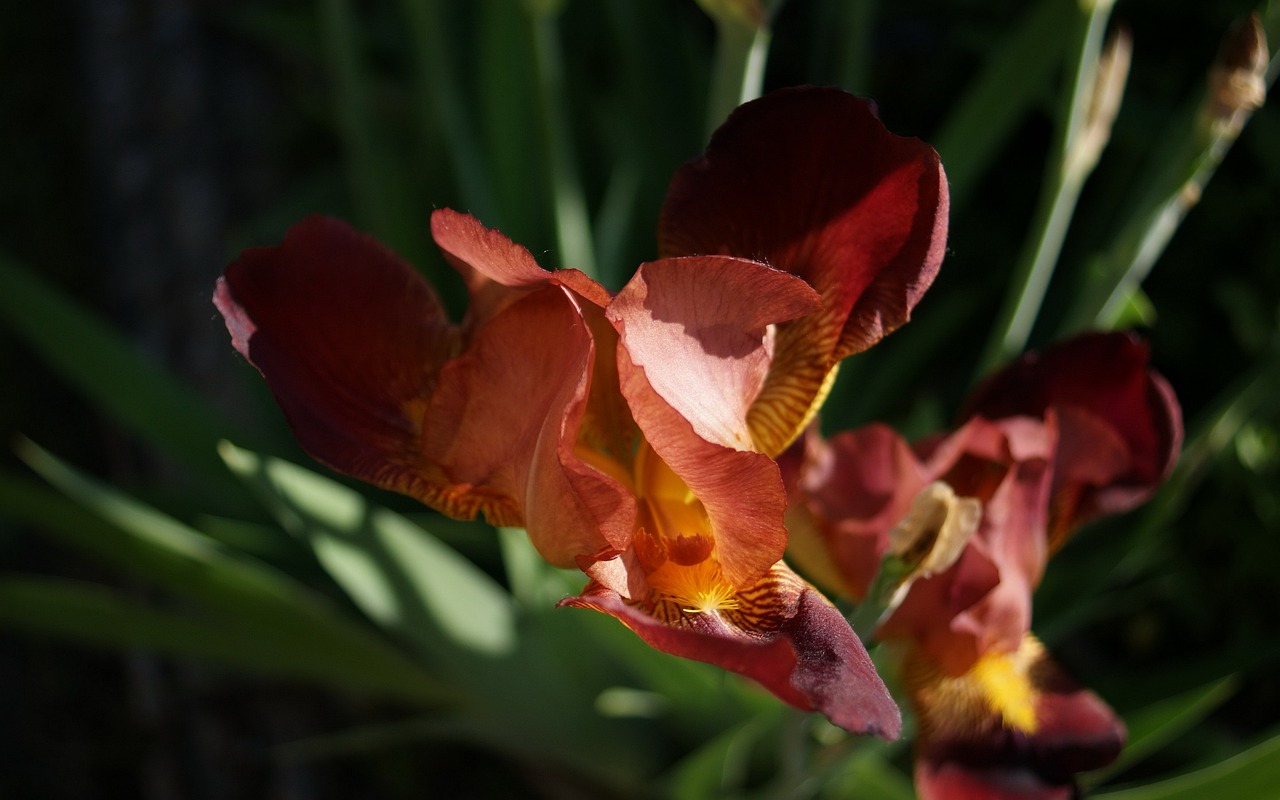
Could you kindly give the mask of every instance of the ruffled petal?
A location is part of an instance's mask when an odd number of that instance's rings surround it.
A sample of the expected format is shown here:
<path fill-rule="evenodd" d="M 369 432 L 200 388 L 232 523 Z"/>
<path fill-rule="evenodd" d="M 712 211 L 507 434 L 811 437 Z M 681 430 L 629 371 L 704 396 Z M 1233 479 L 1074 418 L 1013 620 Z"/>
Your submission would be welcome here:
<path fill-rule="evenodd" d="M 596 305 L 603 306 L 609 301 L 608 292 L 577 270 L 547 271 L 540 267 L 526 248 L 515 243 L 499 231 L 487 228 L 472 216 L 449 209 L 437 209 L 431 216 L 432 235 L 450 265 L 462 276 L 470 294 L 467 323 L 473 329 L 481 327 L 508 305 L 521 297 L 524 290 L 536 289 L 550 282 L 564 285 Z"/>
<path fill-rule="evenodd" d="M 1059 547 L 1077 525 L 1096 517 L 1125 511 L 1144 501 L 1169 474 L 1180 450 L 1183 432 L 1180 408 L 1168 383 L 1149 367 L 1149 348 L 1142 340 L 1128 333 L 1096 333 L 1083 335 L 1038 354 L 1030 353 L 984 382 L 970 399 L 965 414 L 997 418 L 1017 415 L 1046 416 L 1050 409 L 1058 411 L 1061 445 L 1055 464 L 1055 502 L 1051 533 L 1053 547 Z M 1115 444 L 1122 444 L 1126 463 L 1120 464 Z"/>
<path fill-rule="evenodd" d="M 672 182 L 660 217 L 659 244 L 663 256 L 725 254 L 758 260 L 801 277 L 823 296 L 823 311 L 779 327 L 775 363 L 753 410 L 752 429 L 761 450 L 775 456 L 804 428 L 829 384 L 830 373 L 839 358 L 865 349 L 908 320 L 911 311 L 933 279 L 943 258 L 948 210 L 947 184 L 936 152 L 918 140 L 891 135 L 880 122 L 871 103 L 835 89 L 806 87 L 775 92 L 740 107 L 715 133 L 705 153 L 680 169 Z"/>
<path fill-rule="evenodd" d="M 235 348 L 262 372 L 301 445 L 314 457 L 337 470 L 436 505 L 449 483 L 435 464 L 424 458 L 420 444 L 422 407 L 436 386 L 440 368 L 458 347 L 458 339 L 433 291 L 418 273 L 383 246 L 336 219 L 311 216 L 291 228 L 280 246 L 247 249 L 218 281 L 213 301 L 224 318 Z"/>
<path fill-rule="evenodd" d="M 889 740 L 898 737 L 901 727 L 901 715 L 858 639 L 841 614 L 817 592 L 780 562 L 757 584 L 740 593 L 736 610 L 701 613 L 660 613 L 651 602 L 627 602 L 617 593 L 593 581 L 579 597 L 566 598 L 560 605 L 594 609 L 618 618 L 654 648 L 677 656 L 710 663 L 751 678 L 784 701 L 802 710 L 822 712 L 834 723 L 854 733 L 873 733 Z"/>
<path fill-rule="evenodd" d="M 450 326 L 432 290 L 419 274 L 378 243 L 337 220 L 315 217 L 294 226 L 280 246 L 246 251 L 219 282 L 214 299 L 238 348 L 264 374 L 302 445 L 318 459 L 347 474 L 410 495 L 447 514 L 468 519 L 481 512 L 494 524 L 527 526 L 538 549 L 553 563 L 572 567 L 576 555 L 627 544 L 635 519 L 634 500 L 617 481 L 585 465 L 575 453 L 578 425 L 584 415 L 595 351 L 592 333 L 581 312 L 584 303 L 614 339 L 599 310 L 534 263 L 525 251 L 467 216 L 442 211 L 433 218 L 438 238 L 455 249 L 448 257 L 468 275 L 474 302 L 467 331 Z M 588 293 L 595 284 L 576 282 Z"/>

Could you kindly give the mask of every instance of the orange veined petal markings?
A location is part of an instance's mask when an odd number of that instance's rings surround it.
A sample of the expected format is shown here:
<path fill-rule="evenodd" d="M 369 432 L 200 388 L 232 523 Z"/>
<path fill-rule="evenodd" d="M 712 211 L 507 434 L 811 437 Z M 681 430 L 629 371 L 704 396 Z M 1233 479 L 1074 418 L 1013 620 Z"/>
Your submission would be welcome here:
<path fill-rule="evenodd" d="M 805 588 L 805 583 L 797 574 L 779 563 L 754 585 L 737 593 L 737 605 L 725 615 L 727 621 L 735 627 L 746 632 L 766 632 L 776 630 L 793 614 L 801 594 Z"/>
<path fill-rule="evenodd" d="M 839 363 L 827 365 L 779 362 L 775 355 L 775 363 L 759 395 L 749 410 L 747 418 L 755 449 L 773 457 L 786 450 L 813 421 L 833 386 L 839 370 Z M 809 389 L 816 385 L 817 389 L 810 394 Z"/>
<path fill-rule="evenodd" d="M 385 469 L 385 474 L 380 481 L 375 477 L 374 482 L 412 496 L 449 517 L 469 521 L 482 512 L 490 525 L 508 527 L 523 527 L 524 520 L 519 508 L 506 496 L 477 487 L 453 482 L 437 464 L 425 461 L 413 465 L 412 471 Z M 402 404 L 402 412 L 412 425 L 416 434 L 420 436 L 421 424 L 429 404 L 424 398 L 414 398 Z"/>
<path fill-rule="evenodd" d="M 683 566 L 670 561 L 649 577 L 654 594 L 640 604 L 654 617 L 668 624 L 690 623 L 698 616 L 714 614 L 726 625 L 744 634 L 764 634 L 776 631 L 795 613 L 795 608 L 805 587 L 803 580 L 785 566 L 777 565 L 752 586 L 738 591 L 725 580 L 713 557 L 693 565 Z"/>

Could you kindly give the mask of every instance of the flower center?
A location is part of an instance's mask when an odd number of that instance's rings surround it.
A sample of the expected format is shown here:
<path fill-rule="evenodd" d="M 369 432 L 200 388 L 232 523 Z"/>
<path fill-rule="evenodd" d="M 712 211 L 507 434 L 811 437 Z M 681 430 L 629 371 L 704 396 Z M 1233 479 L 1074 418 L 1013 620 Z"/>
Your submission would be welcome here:
<path fill-rule="evenodd" d="M 650 586 L 665 600 L 675 603 L 686 613 L 700 614 L 723 610 L 735 610 L 740 607 L 735 588 L 724 580 L 718 565 L 711 557 L 698 563 L 686 566 L 670 560 L 648 577 Z"/>

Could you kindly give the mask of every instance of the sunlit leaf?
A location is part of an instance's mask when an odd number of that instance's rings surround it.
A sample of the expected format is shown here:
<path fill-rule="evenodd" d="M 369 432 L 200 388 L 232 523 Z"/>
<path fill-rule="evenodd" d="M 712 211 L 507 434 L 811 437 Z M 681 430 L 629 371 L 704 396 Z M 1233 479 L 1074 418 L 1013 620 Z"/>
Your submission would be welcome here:
<path fill-rule="evenodd" d="M 252 672 L 316 682 L 347 690 L 357 689 L 385 694 L 389 688 L 377 670 L 357 670 L 344 660 L 328 658 L 310 648 L 279 647 L 278 633 L 234 619 L 202 614 L 167 612 L 148 607 L 116 591 L 97 586 L 59 579 L 9 576 L 0 578 L 0 625 L 7 627 L 109 647 L 146 649 L 172 656 L 194 658 Z"/>
<path fill-rule="evenodd" d="M 222 616 L 226 623 L 250 630 L 279 650 L 293 650 L 325 664 L 321 668 L 333 675 L 351 673 L 353 686 L 378 686 L 384 691 L 421 701 L 440 702 L 444 692 L 432 677 L 378 637 L 342 615 L 327 600 L 265 564 L 235 554 L 213 540 L 115 490 L 83 476 L 30 442 L 23 444 L 22 455 L 34 469 L 80 505 L 72 505 L 53 493 L 14 479 L 0 479 L 0 513 L 19 519 L 146 581 Z"/>
<path fill-rule="evenodd" d="M 514 612 L 508 594 L 477 567 L 402 516 L 370 504 L 362 495 L 332 480 L 282 460 L 263 457 L 224 442 L 220 450 L 229 467 L 256 488 L 285 527 L 308 543 L 333 578 L 371 619 L 429 652 L 440 652 L 433 639 L 437 633 L 462 646 L 490 655 L 511 652 L 515 637 Z"/>

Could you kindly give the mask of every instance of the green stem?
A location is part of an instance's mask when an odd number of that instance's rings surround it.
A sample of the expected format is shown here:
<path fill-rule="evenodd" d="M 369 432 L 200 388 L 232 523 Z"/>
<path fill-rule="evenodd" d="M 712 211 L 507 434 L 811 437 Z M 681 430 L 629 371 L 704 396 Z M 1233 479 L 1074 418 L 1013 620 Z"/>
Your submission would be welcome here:
<path fill-rule="evenodd" d="M 529 13 L 543 131 L 551 173 L 552 195 L 557 242 L 560 253 L 560 265 L 575 268 L 593 277 L 598 274 L 592 228 L 584 193 L 575 160 L 564 89 L 564 74 L 558 30 L 553 12 L 543 11 L 529 7 Z"/>
<path fill-rule="evenodd" d="M 1064 103 L 1046 180 L 1042 188 L 1031 230 L 1015 269 L 1011 288 L 999 313 L 981 362 L 980 373 L 986 372 L 1020 353 L 1025 347 L 1041 307 L 1075 209 L 1080 191 L 1092 165 L 1082 166 L 1081 160 L 1073 157 L 1086 121 L 1103 38 L 1110 9 L 1110 2 L 1099 2 L 1081 10 L 1075 26 L 1073 72 L 1064 97 Z"/>
<path fill-rule="evenodd" d="M 1108 329 L 1119 325 L 1130 300 L 1149 273 L 1242 130 L 1245 120 L 1234 126 L 1215 125 L 1205 120 L 1201 101 L 1184 112 L 1182 124 L 1174 127 L 1176 138 L 1167 138 L 1160 152 L 1164 156 L 1154 160 L 1144 182 L 1147 188 L 1135 210 L 1107 250 L 1094 256 L 1088 279 L 1064 325 L 1064 334 L 1088 328 Z M 1271 88 L 1280 69 L 1280 55 L 1269 60 L 1264 86 Z"/>
<path fill-rule="evenodd" d="M 911 570 L 910 566 L 891 553 L 887 553 L 883 558 L 868 590 L 863 599 L 849 616 L 849 621 L 855 632 L 866 642 L 871 640 L 880 622 L 890 611 L 899 588 Z"/>
<path fill-rule="evenodd" d="M 462 84 L 455 68 L 447 37 L 443 33 L 437 0 L 401 0 L 401 12 L 408 22 L 414 43 L 414 61 L 417 71 L 417 88 L 421 95 L 417 110 L 424 139 L 432 126 L 440 125 L 447 147 L 450 164 L 467 209 L 490 227 L 502 228 L 503 224 L 488 167 L 481 153 L 473 119 L 459 88 Z"/>
<path fill-rule="evenodd" d="M 360 224 L 385 242 L 391 239 L 392 231 L 390 212 L 378 176 L 375 138 L 371 126 L 366 82 L 360 62 L 354 33 L 358 28 L 348 0 L 323 0 L 319 7 L 320 25 L 328 55 L 327 62 L 332 65 L 337 121 L 345 146 L 348 178 L 356 203 L 356 209 Z"/>
<path fill-rule="evenodd" d="M 761 95 L 772 32 L 767 22 L 755 27 L 729 15 L 715 17 L 717 38 L 708 102 L 707 131 L 708 138 L 736 107 Z M 781 4 L 780 0 L 764 3 L 766 19 Z"/>
<path fill-rule="evenodd" d="M 870 71 L 872 44 L 872 34 L 877 7 L 877 0 L 843 0 L 837 4 L 840 17 L 839 25 L 844 46 L 837 56 L 837 72 L 839 85 L 852 92 L 864 94 L 870 94 Z"/>

